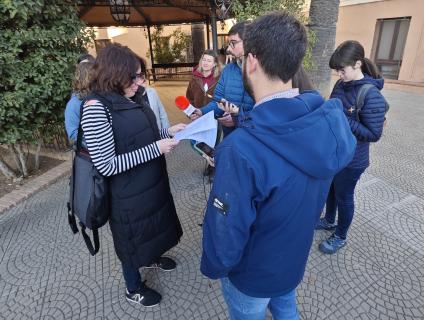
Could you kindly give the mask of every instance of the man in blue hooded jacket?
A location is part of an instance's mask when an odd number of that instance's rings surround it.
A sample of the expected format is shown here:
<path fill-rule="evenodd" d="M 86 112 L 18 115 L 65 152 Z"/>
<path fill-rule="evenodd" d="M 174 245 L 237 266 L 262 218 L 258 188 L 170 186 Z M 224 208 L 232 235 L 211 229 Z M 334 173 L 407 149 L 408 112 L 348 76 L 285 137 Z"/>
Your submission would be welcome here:
<path fill-rule="evenodd" d="M 256 103 L 247 120 L 217 147 L 215 180 L 208 202 L 203 228 L 203 251 L 201 261 L 201 273 L 213 279 L 221 279 L 223 295 L 228 306 L 231 319 L 264 319 L 267 306 L 275 319 L 299 319 L 295 298 L 295 290 L 303 277 L 316 223 L 323 208 L 333 176 L 348 164 L 354 153 L 356 143 L 339 101 L 335 100 L 324 101 L 318 92 L 310 91 L 298 95 L 292 89 L 291 80 L 301 64 L 307 47 L 306 31 L 301 23 L 287 13 L 275 12 L 258 18 L 246 27 L 244 44 L 243 77 L 246 89 L 250 91 Z"/>

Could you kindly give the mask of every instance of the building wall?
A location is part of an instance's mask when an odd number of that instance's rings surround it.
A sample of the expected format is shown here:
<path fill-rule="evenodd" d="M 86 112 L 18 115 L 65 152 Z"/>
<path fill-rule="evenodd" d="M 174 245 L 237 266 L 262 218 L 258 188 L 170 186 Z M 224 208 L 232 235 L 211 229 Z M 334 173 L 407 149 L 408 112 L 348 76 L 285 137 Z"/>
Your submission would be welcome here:
<path fill-rule="evenodd" d="M 398 79 L 401 80 L 415 82 L 424 82 L 424 0 L 390 0 L 366 2 L 358 0 L 351 1 L 346 0 L 341 2 L 337 27 L 336 46 L 345 40 L 357 40 L 363 45 L 366 51 L 366 55 L 370 58 L 373 43 L 377 19 L 404 17 L 410 16 L 411 20 L 403 56 L 403 60 Z"/>

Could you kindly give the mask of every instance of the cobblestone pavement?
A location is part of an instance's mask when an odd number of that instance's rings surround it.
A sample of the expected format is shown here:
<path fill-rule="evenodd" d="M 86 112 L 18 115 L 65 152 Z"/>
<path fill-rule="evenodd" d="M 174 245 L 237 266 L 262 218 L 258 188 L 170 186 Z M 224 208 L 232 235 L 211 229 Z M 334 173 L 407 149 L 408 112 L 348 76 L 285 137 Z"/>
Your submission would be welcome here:
<path fill-rule="evenodd" d="M 175 153 L 167 157 L 172 188 L 184 232 L 181 243 L 168 253 L 178 261 L 177 270 L 167 273 L 156 270 L 141 270 L 148 284 L 163 294 L 163 302 L 157 307 L 148 309 L 130 304 L 124 298 L 124 285 L 119 262 L 114 252 L 109 227 L 101 228 L 101 251 L 95 258 L 89 255 L 80 236 L 72 234 L 67 224 L 65 204 L 68 189 L 66 179 L 61 180 L 0 215 L 0 319 L 108 319 L 227 319 L 226 308 L 220 293 L 219 283 L 206 279 L 199 271 L 199 265 L 202 217 L 209 186 L 202 178 L 204 162 L 192 152 L 187 143 L 182 143 Z M 384 138 L 372 147 L 372 164 L 361 180 L 357 190 L 357 208 L 347 247 L 334 256 L 325 256 L 317 251 L 317 244 L 329 234 L 322 231 L 316 233 L 304 279 L 297 291 L 299 307 L 303 319 L 424 319 L 424 142 L 423 138 L 424 122 L 423 96 L 394 91 L 385 91 L 391 107 Z"/>

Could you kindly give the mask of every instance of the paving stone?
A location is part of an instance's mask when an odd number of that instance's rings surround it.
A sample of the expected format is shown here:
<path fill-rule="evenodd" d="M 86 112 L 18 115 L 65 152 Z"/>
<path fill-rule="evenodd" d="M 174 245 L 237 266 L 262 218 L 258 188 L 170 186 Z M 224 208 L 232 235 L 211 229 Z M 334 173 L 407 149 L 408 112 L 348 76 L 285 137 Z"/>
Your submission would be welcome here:
<path fill-rule="evenodd" d="M 204 160 L 195 154 L 187 142 L 183 142 L 167 159 L 171 187 L 179 216 L 183 225 L 184 235 L 179 245 L 167 253 L 178 262 L 177 270 L 170 272 L 142 269 L 142 277 L 148 284 L 163 294 L 163 300 L 157 308 L 145 308 L 132 305 L 124 299 L 125 288 L 120 263 L 115 254 L 110 229 L 106 227 L 100 229 L 101 251 L 94 257 L 90 256 L 80 235 L 72 235 L 66 219 L 67 211 L 65 205 L 68 192 L 67 168 L 63 165 L 51 173 L 58 181 L 0 214 L 0 319 L 92 319 L 96 320 L 159 319 L 169 320 L 202 319 L 228 319 L 227 309 L 221 293 L 219 281 L 208 280 L 199 272 L 202 232 L 201 225 L 210 186 L 202 175 L 205 165 Z M 304 278 L 297 291 L 297 300 L 302 319 L 390 319 L 424 319 L 424 142 L 422 138 L 424 127 L 424 110 L 421 105 L 422 96 L 394 91 L 384 91 L 391 105 L 388 123 L 382 140 L 371 147 L 371 166 L 363 175 L 358 185 L 356 195 L 356 214 L 349 234 L 348 245 L 335 255 L 323 255 L 317 249 L 319 243 L 331 234 L 324 231 L 316 232 Z M 158 89 L 166 101 L 177 90 L 184 91 L 182 86 L 171 89 L 164 87 Z M 37 188 L 28 185 L 28 192 L 34 193 Z M 5 206 L 0 198 L 0 210 Z M 181 115 L 173 110 L 171 115 Z M 22 189 L 19 196 L 26 196 Z"/>

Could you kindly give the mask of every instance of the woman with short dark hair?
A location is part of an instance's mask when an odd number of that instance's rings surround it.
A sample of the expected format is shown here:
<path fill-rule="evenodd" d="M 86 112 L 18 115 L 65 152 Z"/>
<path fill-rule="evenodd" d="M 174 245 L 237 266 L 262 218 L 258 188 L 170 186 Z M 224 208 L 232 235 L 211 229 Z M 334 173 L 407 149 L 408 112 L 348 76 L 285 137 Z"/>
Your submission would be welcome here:
<path fill-rule="evenodd" d="M 130 99 L 138 90 L 141 73 L 141 62 L 129 48 L 116 44 L 111 44 L 100 51 L 95 63 L 90 87 L 93 93 L 88 96 L 83 109 L 81 122 L 89 153 L 95 166 L 102 175 L 109 177 L 111 212 L 109 222 L 117 255 L 121 262 L 126 286 L 126 297 L 128 301 L 147 306 L 157 305 L 161 299 L 161 295 L 141 282 L 141 277 L 138 269 L 142 267 L 158 267 L 169 272 L 176 267 L 175 261 L 170 258 L 161 256 L 178 243 L 183 232 L 176 211 L 169 185 L 164 154 L 168 153 L 179 143 L 171 137 L 186 125 L 181 124 L 159 131 L 154 114 L 148 106 L 137 104 Z"/>

